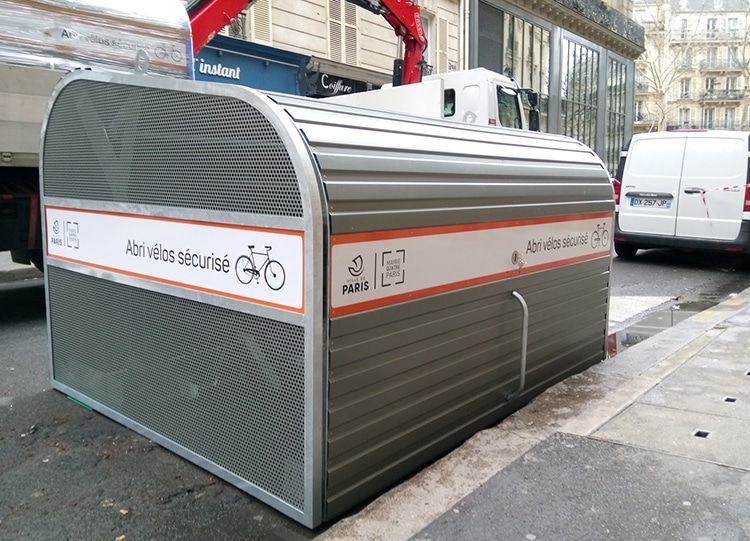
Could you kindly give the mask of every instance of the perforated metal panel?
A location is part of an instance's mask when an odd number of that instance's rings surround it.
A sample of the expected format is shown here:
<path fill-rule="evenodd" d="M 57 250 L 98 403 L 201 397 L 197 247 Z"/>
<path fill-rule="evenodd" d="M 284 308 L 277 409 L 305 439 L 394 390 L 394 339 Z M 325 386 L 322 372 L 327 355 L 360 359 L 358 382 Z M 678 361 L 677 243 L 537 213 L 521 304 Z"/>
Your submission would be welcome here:
<path fill-rule="evenodd" d="M 257 109 L 244 102 L 224 97 L 131 86 L 112 87 L 96 81 L 75 81 L 61 91 L 49 118 L 44 153 L 44 195 L 50 197 L 146 204 L 224 211 L 233 211 L 282 216 L 302 217 L 303 211 L 298 182 L 288 151 L 273 126 Z M 200 114 L 185 114 L 189 111 L 200 111 Z"/>
<path fill-rule="evenodd" d="M 48 275 L 54 378 L 261 488 L 300 510 L 304 505 L 304 329 L 297 326 L 116 283 L 49 266 Z"/>

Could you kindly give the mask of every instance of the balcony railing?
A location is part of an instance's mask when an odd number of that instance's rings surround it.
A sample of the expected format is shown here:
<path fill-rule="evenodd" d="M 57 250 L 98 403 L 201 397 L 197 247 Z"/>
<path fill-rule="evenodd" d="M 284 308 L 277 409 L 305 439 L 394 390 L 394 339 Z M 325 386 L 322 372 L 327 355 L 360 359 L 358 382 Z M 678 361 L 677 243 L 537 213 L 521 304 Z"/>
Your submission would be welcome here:
<path fill-rule="evenodd" d="M 682 122 L 684 123 L 674 124 L 675 125 L 669 124 L 665 127 L 667 131 L 678 130 L 678 129 L 682 130 L 687 129 L 699 129 L 702 127 L 696 124 L 692 124 L 689 122 Z"/>
<path fill-rule="evenodd" d="M 648 93 L 649 91 L 649 85 L 645 83 L 635 83 L 635 92 L 638 93 Z"/>
<path fill-rule="evenodd" d="M 700 71 L 741 71 L 741 67 L 739 63 L 735 61 L 723 60 L 712 60 L 707 61 L 705 60 L 700 62 Z"/>
<path fill-rule="evenodd" d="M 712 31 L 708 30 L 704 30 L 700 32 L 693 32 L 678 30 L 670 32 L 671 40 L 678 42 L 691 41 L 744 41 L 746 37 L 744 33 L 737 30 L 716 30 Z"/>
<path fill-rule="evenodd" d="M 634 122 L 637 124 L 649 124 L 656 123 L 658 120 L 657 115 L 648 113 L 637 113 L 635 115 Z"/>
<path fill-rule="evenodd" d="M 745 98 L 745 90 L 725 89 L 720 90 L 716 89 L 715 90 L 705 91 L 700 95 L 700 100 L 705 101 L 739 101 Z"/>

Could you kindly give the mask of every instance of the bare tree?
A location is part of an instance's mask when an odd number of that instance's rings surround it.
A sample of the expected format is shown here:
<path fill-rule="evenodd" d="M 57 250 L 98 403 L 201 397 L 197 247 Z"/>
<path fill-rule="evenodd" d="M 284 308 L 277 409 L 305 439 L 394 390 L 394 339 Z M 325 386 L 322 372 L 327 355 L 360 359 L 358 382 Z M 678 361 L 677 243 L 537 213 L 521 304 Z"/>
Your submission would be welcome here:
<path fill-rule="evenodd" d="M 677 28 L 676 19 L 670 0 L 643 0 L 636 2 L 636 6 L 646 8 L 639 11 L 642 25 L 646 28 L 646 50 L 636 62 L 637 75 L 636 84 L 648 93 L 649 99 L 643 103 L 644 111 L 651 121 L 650 131 L 659 131 L 666 130 L 669 119 L 680 104 L 670 99 L 673 89 L 678 88 L 682 79 L 691 74 L 693 67 L 695 43 L 691 38 L 699 34 L 700 19 L 693 19 L 692 27 Z"/>
<path fill-rule="evenodd" d="M 743 88 L 739 88 L 735 89 L 740 100 L 740 122 L 738 128 L 744 130 L 750 129 L 749 107 L 750 101 L 750 89 L 748 85 L 750 84 L 750 0 L 738 0 L 740 11 L 739 16 L 732 18 L 737 18 L 737 30 L 731 28 L 727 24 L 728 32 L 735 33 L 740 37 L 740 41 L 737 46 L 737 58 L 733 58 L 731 51 L 728 57 L 728 61 L 738 63 L 741 70 L 741 78 L 744 83 Z"/>

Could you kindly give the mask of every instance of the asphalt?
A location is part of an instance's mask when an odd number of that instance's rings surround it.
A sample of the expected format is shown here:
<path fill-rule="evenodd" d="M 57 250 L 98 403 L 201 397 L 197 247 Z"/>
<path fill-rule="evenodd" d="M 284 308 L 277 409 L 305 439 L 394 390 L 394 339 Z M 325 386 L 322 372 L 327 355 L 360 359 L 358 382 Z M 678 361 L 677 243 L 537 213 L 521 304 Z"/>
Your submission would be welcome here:
<path fill-rule="evenodd" d="M 750 540 L 750 356 L 745 352 L 750 339 L 750 288 L 553 387 L 496 426 L 476 434 L 457 449 L 344 518 L 311 532 L 233 487 L 109 419 L 75 404 L 34 376 L 36 383 L 18 377 L 25 365 L 45 362 L 41 352 L 0 349 L 0 474 L 0 539 L 108 539 L 116 541 L 151 539 L 485 540 Z M 44 322 L 42 284 L 0 290 L 0 317 L 13 305 L 34 328 Z M 0 340 L 9 343 L 16 319 L 0 327 Z"/>

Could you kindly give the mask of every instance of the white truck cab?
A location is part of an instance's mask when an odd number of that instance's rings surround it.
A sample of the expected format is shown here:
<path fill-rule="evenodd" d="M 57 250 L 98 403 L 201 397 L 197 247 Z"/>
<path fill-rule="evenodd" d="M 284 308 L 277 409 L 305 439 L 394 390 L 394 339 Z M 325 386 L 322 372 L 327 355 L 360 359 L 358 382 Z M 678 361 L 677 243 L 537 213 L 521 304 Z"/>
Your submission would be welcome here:
<path fill-rule="evenodd" d="M 451 121 L 483 125 L 498 126 L 538 131 L 538 113 L 535 109 L 538 102 L 538 93 L 520 88 L 513 78 L 482 68 L 426 76 L 421 83 L 400 86 L 384 85 L 380 90 L 323 98 L 340 103 L 385 111 L 405 113 L 430 118 L 440 118 Z M 526 93 L 532 108 L 527 124 L 521 95 Z"/>
<path fill-rule="evenodd" d="M 665 247 L 709 251 L 750 252 L 750 201 L 747 194 L 749 169 L 750 133 L 730 131 L 681 130 L 634 135 L 628 147 L 623 152 L 615 183 L 617 206 L 616 212 L 615 251 L 620 257 L 633 257 L 640 248 Z"/>

